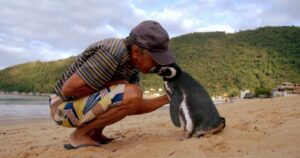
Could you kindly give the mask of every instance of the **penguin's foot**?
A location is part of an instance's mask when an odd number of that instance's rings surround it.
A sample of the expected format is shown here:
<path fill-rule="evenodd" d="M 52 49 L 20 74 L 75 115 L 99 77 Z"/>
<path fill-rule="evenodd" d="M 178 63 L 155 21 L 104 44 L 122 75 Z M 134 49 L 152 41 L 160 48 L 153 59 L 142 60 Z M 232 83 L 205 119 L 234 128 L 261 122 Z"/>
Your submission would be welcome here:
<path fill-rule="evenodd" d="M 223 123 L 220 124 L 216 127 L 206 131 L 202 130 L 198 131 L 196 131 L 194 135 L 197 137 L 202 137 L 200 136 L 208 137 L 214 134 L 221 132 L 225 127 L 225 123 L 221 122 Z"/>

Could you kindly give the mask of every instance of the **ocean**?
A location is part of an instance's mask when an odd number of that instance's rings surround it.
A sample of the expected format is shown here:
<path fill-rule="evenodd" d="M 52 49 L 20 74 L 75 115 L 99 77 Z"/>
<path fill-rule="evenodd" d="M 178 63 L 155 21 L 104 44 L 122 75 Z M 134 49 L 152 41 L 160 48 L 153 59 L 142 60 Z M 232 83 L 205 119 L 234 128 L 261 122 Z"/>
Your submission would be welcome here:
<path fill-rule="evenodd" d="M 50 114 L 49 105 L 49 97 L 47 96 L 39 96 L 19 95 L 8 95 L 0 94 L 0 121 L 19 120 L 27 119 L 44 118 L 49 118 L 49 112 Z"/>
<path fill-rule="evenodd" d="M 49 118 L 50 111 L 49 106 L 49 97 L 47 96 L 39 96 L 19 95 L 6 95 L 0 94 L 0 121 L 4 121 L 21 120 L 28 119 L 45 118 Z M 214 99 L 214 104 L 218 105 L 223 103 L 223 101 L 215 100 Z M 161 108 L 164 109 L 168 109 L 168 105 L 167 104 L 166 108 Z"/>

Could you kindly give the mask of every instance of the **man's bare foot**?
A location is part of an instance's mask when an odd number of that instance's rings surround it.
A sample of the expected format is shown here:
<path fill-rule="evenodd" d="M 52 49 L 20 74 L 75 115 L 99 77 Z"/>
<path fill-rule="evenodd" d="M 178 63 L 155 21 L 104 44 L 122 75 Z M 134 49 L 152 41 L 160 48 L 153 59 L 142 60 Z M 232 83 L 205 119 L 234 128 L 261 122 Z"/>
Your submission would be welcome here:
<path fill-rule="evenodd" d="M 94 131 L 96 132 L 92 132 L 91 137 L 92 139 L 100 143 L 101 144 L 107 144 L 114 140 L 114 138 L 110 138 L 105 136 L 101 133 L 98 131 Z"/>
<path fill-rule="evenodd" d="M 69 135 L 69 141 L 72 146 L 77 147 L 75 146 L 86 145 L 91 145 L 91 146 L 95 145 L 99 145 L 99 143 L 92 138 L 91 137 L 90 135 L 84 135 L 79 132 L 78 131 L 77 129 Z"/>

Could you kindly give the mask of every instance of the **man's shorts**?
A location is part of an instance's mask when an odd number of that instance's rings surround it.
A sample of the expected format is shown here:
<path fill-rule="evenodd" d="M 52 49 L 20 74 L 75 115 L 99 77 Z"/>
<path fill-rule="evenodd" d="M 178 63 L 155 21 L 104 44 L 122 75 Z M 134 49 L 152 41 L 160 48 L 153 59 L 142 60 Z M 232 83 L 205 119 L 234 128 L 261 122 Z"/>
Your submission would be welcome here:
<path fill-rule="evenodd" d="M 54 113 L 52 117 L 55 122 L 59 125 L 66 127 L 80 127 L 85 125 L 94 120 L 95 118 L 111 108 L 120 105 L 123 99 L 125 84 L 117 84 L 119 85 L 114 85 L 103 89 L 91 95 L 77 99 L 77 100 L 66 102 L 59 102 L 60 98 L 54 94 L 50 98 L 50 104 L 51 108 L 54 108 Z"/>

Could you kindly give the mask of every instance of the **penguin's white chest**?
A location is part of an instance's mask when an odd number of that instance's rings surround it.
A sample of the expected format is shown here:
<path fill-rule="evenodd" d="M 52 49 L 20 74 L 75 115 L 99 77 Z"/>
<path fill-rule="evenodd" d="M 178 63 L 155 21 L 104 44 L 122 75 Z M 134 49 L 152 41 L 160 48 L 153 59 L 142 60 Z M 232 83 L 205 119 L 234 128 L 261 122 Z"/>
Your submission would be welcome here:
<path fill-rule="evenodd" d="M 182 110 L 183 114 L 183 116 L 180 116 L 181 122 L 182 123 L 187 123 L 185 124 L 185 128 L 189 134 L 190 133 L 191 133 L 193 129 L 193 125 L 192 120 L 188 106 L 186 103 L 186 96 L 187 95 L 183 94 L 183 100 L 180 105 L 180 110 Z M 185 122 L 181 119 L 183 119 L 187 122 Z M 185 118 L 182 118 L 183 117 Z"/>
<path fill-rule="evenodd" d="M 185 130 L 189 133 L 191 133 L 193 129 L 193 125 L 192 120 L 188 106 L 186 103 L 186 96 L 183 92 L 183 99 L 181 103 L 180 102 L 180 106 L 179 110 L 182 110 L 183 114 L 183 116 L 181 114 L 179 117 L 180 117 L 180 121 L 183 126 L 184 123 Z M 164 83 L 166 91 L 167 91 L 171 94 L 172 94 L 172 90 L 171 89 L 168 85 L 166 81 Z M 184 117 L 185 118 L 181 118 L 183 117 Z M 183 121 L 184 120 L 186 121 Z"/>

